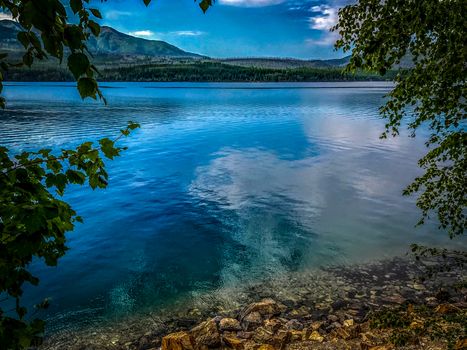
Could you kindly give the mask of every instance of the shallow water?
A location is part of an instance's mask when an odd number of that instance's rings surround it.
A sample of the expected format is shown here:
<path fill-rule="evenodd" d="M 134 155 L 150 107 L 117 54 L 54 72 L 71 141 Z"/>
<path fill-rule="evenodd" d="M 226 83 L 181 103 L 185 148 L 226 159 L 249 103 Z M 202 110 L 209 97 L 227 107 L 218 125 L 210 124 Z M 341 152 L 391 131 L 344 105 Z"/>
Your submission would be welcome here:
<path fill-rule="evenodd" d="M 404 254 L 409 243 L 451 244 L 433 221 L 420 228 L 413 228 L 419 217 L 413 198 L 401 197 L 401 191 L 419 172 L 416 162 L 425 151 L 423 130 L 415 140 L 406 136 L 384 141 L 377 138 L 385 127 L 377 112 L 389 87 L 383 83 L 233 84 L 154 84 L 122 83 L 102 84 L 110 105 L 80 100 L 72 84 L 10 83 L 4 88 L 9 107 L 0 113 L 0 142 L 13 152 L 48 147 L 71 147 L 85 140 L 116 136 L 129 119 L 139 122 L 142 127 L 123 143 L 130 149 L 108 166 L 111 179 L 108 189 L 94 191 L 78 187 L 70 189 L 65 197 L 85 220 L 69 237 L 70 250 L 56 268 L 48 268 L 39 262 L 34 263 L 33 270 L 41 279 L 40 287 L 28 289 L 25 298 L 30 305 L 50 296 L 53 301 L 47 316 L 53 329 L 91 324 L 96 320 L 114 320 L 179 303 L 189 297 L 237 287 L 255 280 L 329 265 L 357 263 Z"/>

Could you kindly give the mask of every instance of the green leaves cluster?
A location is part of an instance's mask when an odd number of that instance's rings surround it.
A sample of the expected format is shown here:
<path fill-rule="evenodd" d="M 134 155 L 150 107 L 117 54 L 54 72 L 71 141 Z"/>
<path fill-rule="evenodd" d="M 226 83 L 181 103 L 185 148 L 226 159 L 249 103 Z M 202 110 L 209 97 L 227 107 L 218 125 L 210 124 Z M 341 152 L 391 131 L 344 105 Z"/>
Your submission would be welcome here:
<path fill-rule="evenodd" d="M 77 23 L 69 23 L 67 13 L 63 2 L 59 0 L 0 0 L 0 9 L 9 13 L 25 30 L 18 33 L 18 41 L 26 48 L 21 62 L 8 62 L 6 54 L 0 55 L 0 94 L 2 88 L 3 72 L 10 68 L 25 65 L 30 67 L 36 60 L 43 60 L 49 57 L 54 57 L 62 61 L 64 56 L 68 56 L 67 60 L 68 66 L 73 75 L 78 82 L 78 89 L 82 98 L 90 97 L 96 100 L 98 96 L 103 99 L 103 95 L 98 88 L 95 78 L 97 71 L 96 67 L 92 65 L 88 57 L 90 54 L 87 49 L 86 42 L 90 36 L 98 36 L 100 32 L 100 27 L 96 20 L 102 18 L 98 9 L 88 7 L 89 0 L 70 0 L 69 6 L 78 19 Z M 5 103 L 4 98 L 0 97 L 0 107 L 4 107 Z"/>
<path fill-rule="evenodd" d="M 411 304 L 407 304 L 394 308 L 385 308 L 381 310 L 372 312 L 368 316 L 371 328 L 389 331 L 390 335 L 389 339 L 391 343 L 398 347 L 402 347 L 408 345 L 419 345 L 422 338 L 427 338 L 444 342 L 448 349 L 463 349 L 462 345 L 466 335 L 467 312 L 452 305 L 453 312 L 445 313 L 436 312 L 436 308 L 424 306 L 425 305 L 415 306 Z"/>
<path fill-rule="evenodd" d="M 100 140 L 98 146 L 90 142 L 86 142 L 74 149 L 64 149 L 56 155 L 49 149 L 43 149 L 36 152 L 24 152 L 11 158 L 8 149 L 0 146 L 0 299 L 5 298 L 4 302 L 14 300 L 16 317 L 7 314 L 0 307 L 0 342 L 7 350 L 30 346 L 40 341 L 44 328 L 44 322 L 38 319 L 29 322 L 25 320 L 27 310 L 20 303 L 24 282 L 37 285 L 40 281 L 27 270 L 33 258 L 40 258 L 49 266 L 55 266 L 66 251 L 66 233 L 73 230 L 75 223 L 83 221 L 68 203 L 60 199 L 69 185 L 88 185 L 93 189 L 106 187 L 108 183 L 108 174 L 105 168 L 104 158 L 112 159 L 120 154 L 125 148 L 115 145 L 118 140 L 129 135 L 131 131 L 139 127 L 137 123 L 129 122 L 128 126 L 122 130 L 120 136 L 114 140 L 106 138 Z M 45 302 L 37 308 L 44 308 L 49 304 Z"/>
<path fill-rule="evenodd" d="M 416 204 L 422 211 L 422 217 L 418 224 L 423 224 L 432 211 L 436 212 L 440 227 L 448 230 L 450 237 L 462 234 L 466 227 L 467 180 L 465 168 L 467 170 L 466 151 L 467 141 L 465 112 L 466 106 L 467 48 L 467 24 L 465 17 L 467 2 L 463 0 L 385 0 L 360 0 L 355 4 L 347 6 L 339 10 L 339 22 L 333 29 L 341 35 L 335 46 L 352 53 L 348 70 L 363 69 L 375 70 L 383 74 L 402 61 L 411 61 L 414 67 L 401 73 L 395 78 L 396 86 L 388 95 L 387 103 L 380 110 L 387 123 L 383 138 L 389 135 L 396 136 L 403 122 L 407 123 L 413 137 L 420 126 L 427 125 L 431 132 L 427 145 L 430 150 L 418 163 L 426 172 L 404 190 L 405 195 L 421 192 Z"/>

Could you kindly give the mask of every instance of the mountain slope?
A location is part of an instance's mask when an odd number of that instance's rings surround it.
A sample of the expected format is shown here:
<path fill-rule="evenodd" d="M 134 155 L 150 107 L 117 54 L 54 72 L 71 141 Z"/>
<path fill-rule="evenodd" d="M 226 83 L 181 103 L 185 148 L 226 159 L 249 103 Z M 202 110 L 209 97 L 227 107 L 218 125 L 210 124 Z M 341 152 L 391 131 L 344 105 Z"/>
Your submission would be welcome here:
<path fill-rule="evenodd" d="M 168 43 L 163 41 L 142 39 L 125 34 L 104 25 L 101 29 L 101 33 L 97 39 L 93 37 L 88 41 L 88 46 L 92 54 L 97 56 L 101 55 L 138 56 L 165 57 L 184 57 L 189 58 L 202 57 L 199 55 L 184 51 Z M 0 20 L 0 50 L 13 52 L 25 50 L 17 40 L 16 35 L 21 29 L 19 24 L 10 20 Z"/>

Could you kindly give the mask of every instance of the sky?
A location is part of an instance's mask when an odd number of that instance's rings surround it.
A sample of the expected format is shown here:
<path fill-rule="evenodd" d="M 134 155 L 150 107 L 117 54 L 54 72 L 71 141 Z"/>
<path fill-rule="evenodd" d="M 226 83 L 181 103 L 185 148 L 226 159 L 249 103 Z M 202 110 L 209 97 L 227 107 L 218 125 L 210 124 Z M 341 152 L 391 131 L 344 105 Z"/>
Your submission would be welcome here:
<path fill-rule="evenodd" d="M 336 22 L 338 9 L 346 4 L 350 0 L 217 0 L 205 15 L 193 0 L 153 0 L 147 9 L 142 0 L 109 0 L 105 2 L 93 0 L 90 5 L 100 9 L 103 16 L 102 25 L 107 25 L 127 34 L 148 39 L 164 40 L 184 50 L 213 57 L 289 57 L 307 59 L 318 59 L 339 58 L 345 55 L 341 52 L 336 52 L 333 47 L 337 34 L 328 31 Z"/>

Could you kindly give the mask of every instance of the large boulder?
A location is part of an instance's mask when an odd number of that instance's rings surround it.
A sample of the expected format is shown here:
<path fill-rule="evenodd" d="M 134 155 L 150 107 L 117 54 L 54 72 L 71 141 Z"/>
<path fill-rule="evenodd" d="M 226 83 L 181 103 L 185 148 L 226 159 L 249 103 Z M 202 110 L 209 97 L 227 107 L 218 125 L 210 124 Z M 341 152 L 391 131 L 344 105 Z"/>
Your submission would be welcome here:
<path fill-rule="evenodd" d="M 190 331 L 196 343 L 197 347 L 208 346 L 206 347 L 212 348 L 219 347 L 221 343 L 221 339 L 220 334 L 218 330 L 216 320 L 212 319 L 204 322 L 195 327 Z"/>
<path fill-rule="evenodd" d="M 263 321 L 262 320 L 261 314 L 255 311 L 248 314 L 242 318 L 241 323 L 242 328 L 247 331 L 256 329 L 257 327 L 261 326 Z"/>
<path fill-rule="evenodd" d="M 183 332 L 172 333 L 162 338 L 162 342 L 161 349 L 164 350 L 194 350 L 195 344 L 193 337 L 189 333 L 181 331 Z"/>
<path fill-rule="evenodd" d="M 219 325 L 219 329 L 222 331 L 239 331 L 242 329 L 238 320 L 231 318 L 224 318 L 220 320 Z"/>
<path fill-rule="evenodd" d="M 235 350 L 243 350 L 244 348 L 244 344 L 243 346 L 244 341 L 235 337 L 231 337 L 227 336 L 223 338 L 223 340 L 224 344 L 228 347 Z"/>
<path fill-rule="evenodd" d="M 241 321 L 251 313 L 256 312 L 260 314 L 262 318 L 270 318 L 277 315 L 281 314 L 281 312 L 285 311 L 286 307 L 283 305 L 278 303 L 272 299 L 264 299 L 262 301 L 248 305 L 246 308 L 241 311 L 240 316 Z"/>

